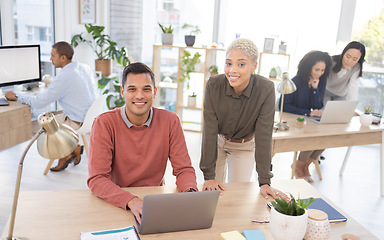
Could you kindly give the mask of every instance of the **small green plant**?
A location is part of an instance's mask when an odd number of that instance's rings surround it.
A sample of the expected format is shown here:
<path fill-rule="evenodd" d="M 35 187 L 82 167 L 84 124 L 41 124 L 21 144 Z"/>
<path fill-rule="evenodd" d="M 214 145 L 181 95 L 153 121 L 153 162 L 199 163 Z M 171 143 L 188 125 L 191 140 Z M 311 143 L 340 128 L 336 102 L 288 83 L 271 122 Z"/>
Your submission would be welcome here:
<path fill-rule="evenodd" d="M 275 209 L 277 211 L 283 214 L 291 216 L 299 216 L 304 214 L 307 207 L 315 201 L 315 199 L 314 198 L 304 199 L 300 199 L 300 198 L 296 201 L 294 197 L 291 194 L 291 200 L 288 202 L 283 199 L 279 197 L 275 199 L 276 200 L 271 202 L 271 203 Z"/>
<path fill-rule="evenodd" d="M 304 117 L 298 117 L 297 120 L 299 122 L 303 122 L 304 121 Z"/>
<path fill-rule="evenodd" d="M 280 44 L 281 45 L 285 45 L 286 42 L 285 41 L 281 41 Z"/>
<path fill-rule="evenodd" d="M 364 114 L 370 114 L 372 112 L 372 108 L 369 106 L 365 107 L 364 108 Z"/>
<path fill-rule="evenodd" d="M 217 65 L 213 65 L 209 67 L 209 71 L 212 73 L 218 73 L 218 66 Z"/>
<path fill-rule="evenodd" d="M 188 96 L 192 97 L 196 97 L 197 96 L 195 92 L 194 92 Z"/>
<path fill-rule="evenodd" d="M 180 82 L 184 82 L 187 79 L 191 80 L 190 79 L 190 73 L 194 71 L 195 71 L 195 66 L 200 60 L 201 54 L 198 52 L 197 52 L 192 56 L 190 52 L 186 50 L 184 50 L 184 54 L 181 62 L 183 73 L 180 79 L 179 80 Z M 187 89 L 189 88 L 189 84 L 188 82 Z"/>
<path fill-rule="evenodd" d="M 174 29 L 173 30 L 172 25 L 169 25 L 169 27 L 166 27 L 158 22 L 158 24 L 161 29 L 163 33 L 173 33 Z"/>
<path fill-rule="evenodd" d="M 201 33 L 201 32 L 198 25 L 196 25 L 184 24 L 182 27 L 182 29 L 185 29 L 190 31 L 189 35 L 196 35 L 200 33 Z"/>

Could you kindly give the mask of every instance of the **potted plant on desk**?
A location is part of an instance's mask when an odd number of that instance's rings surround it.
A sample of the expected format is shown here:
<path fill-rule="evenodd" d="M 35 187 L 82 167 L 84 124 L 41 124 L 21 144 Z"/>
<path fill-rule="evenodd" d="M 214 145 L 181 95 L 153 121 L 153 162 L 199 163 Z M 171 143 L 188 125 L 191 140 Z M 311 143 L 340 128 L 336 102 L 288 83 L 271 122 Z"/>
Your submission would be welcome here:
<path fill-rule="evenodd" d="M 283 240 L 287 239 L 294 240 L 302 240 L 306 232 L 307 225 L 308 215 L 306 208 L 316 200 L 314 198 L 304 199 L 306 200 L 300 199 L 296 200 L 291 194 L 291 200 L 288 202 L 278 197 L 272 203 L 271 213 L 270 220 L 270 229 L 271 233 L 276 240 Z"/>
<path fill-rule="evenodd" d="M 360 122 L 363 127 L 368 127 L 371 123 L 372 125 L 373 117 L 371 114 L 372 110 L 370 106 L 366 107 L 364 107 L 364 114 L 361 114 L 360 117 Z"/>

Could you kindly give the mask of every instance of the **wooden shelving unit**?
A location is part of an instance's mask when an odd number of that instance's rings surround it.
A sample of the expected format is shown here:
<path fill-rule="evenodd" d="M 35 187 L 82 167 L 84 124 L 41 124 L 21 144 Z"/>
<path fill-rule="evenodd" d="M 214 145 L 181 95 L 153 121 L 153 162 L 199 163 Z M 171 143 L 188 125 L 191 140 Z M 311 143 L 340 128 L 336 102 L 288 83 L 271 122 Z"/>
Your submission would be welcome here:
<path fill-rule="evenodd" d="M 192 47 L 172 45 L 159 45 L 155 44 L 153 47 L 153 62 L 152 69 L 155 74 L 158 91 L 157 98 L 155 99 L 154 106 L 174 111 L 178 114 L 182 122 L 184 130 L 201 132 L 203 116 L 202 112 L 203 108 L 202 106 L 204 93 L 205 84 L 210 75 L 209 70 L 209 66 L 216 64 L 218 52 L 225 53 L 223 49 L 214 48 Z M 180 82 L 179 80 L 183 73 L 181 61 L 184 55 L 184 50 L 191 52 L 192 56 L 195 52 L 199 52 L 203 56 L 199 57 L 201 61 L 199 70 L 195 72 L 191 73 L 190 88 L 188 91 L 185 82 Z M 187 106 L 187 95 L 193 91 L 197 93 L 197 102 L 196 106 Z M 193 120 L 187 119 L 192 116 Z M 223 58 L 220 62 L 224 63 Z M 170 71 L 174 68 L 175 72 Z M 166 78 L 167 82 L 163 82 Z"/>
<path fill-rule="evenodd" d="M 270 70 L 274 67 L 280 67 L 282 75 L 282 72 L 289 71 L 290 55 L 288 54 L 277 53 L 261 52 L 259 56 L 258 74 L 263 76 L 267 78 L 269 78 L 269 74 Z M 281 80 L 281 75 L 276 77 L 278 78 L 270 79 L 273 80 Z"/>

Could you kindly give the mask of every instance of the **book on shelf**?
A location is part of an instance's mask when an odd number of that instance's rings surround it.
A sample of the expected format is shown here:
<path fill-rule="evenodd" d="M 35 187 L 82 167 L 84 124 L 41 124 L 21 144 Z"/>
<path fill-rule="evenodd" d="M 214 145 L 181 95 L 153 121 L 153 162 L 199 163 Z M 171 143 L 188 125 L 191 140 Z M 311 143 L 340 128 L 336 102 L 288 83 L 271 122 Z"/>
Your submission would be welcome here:
<path fill-rule="evenodd" d="M 317 209 L 327 213 L 329 222 L 332 223 L 343 222 L 347 221 L 347 218 L 323 199 L 321 198 L 316 198 L 316 199 L 312 204 L 307 207 L 307 209 Z"/>

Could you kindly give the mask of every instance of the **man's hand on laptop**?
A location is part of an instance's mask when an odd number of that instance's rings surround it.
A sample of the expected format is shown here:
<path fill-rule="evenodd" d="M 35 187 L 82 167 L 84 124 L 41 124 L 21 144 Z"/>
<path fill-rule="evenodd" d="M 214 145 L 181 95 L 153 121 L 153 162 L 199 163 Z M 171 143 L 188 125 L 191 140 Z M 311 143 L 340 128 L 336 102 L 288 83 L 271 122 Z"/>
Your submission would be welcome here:
<path fill-rule="evenodd" d="M 6 93 L 5 96 L 6 99 L 12 101 L 17 101 L 17 98 L 15 93 L 11 91 L 10 91 Z"/>
<path fill-rule="evenodd" d="M 314 116 L 321 116 L 322 115 L 322 111 L 317 109 L 315 109 L 311 111 L 310 115 L 311 117 Z"/>
<path fill-rule="evenodd" d="M 134 215 L 139 224 L 141 224 L 141 219 L 143 204 L 143 200 L 137 197 L 134 197 L 132 200 L 127 203 L 127 206 L 131 211 Z"/>
<path fill-rule="evenodd" d="M 207 191 L 220 190 L 225 191 L 225 189 L 221 183 L 215 179 L 211 179 L 213 180 L 206 180 L 203 185 L 203 191 Z"/>

